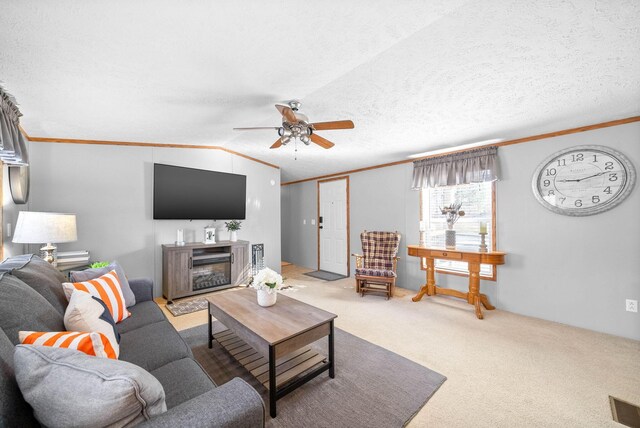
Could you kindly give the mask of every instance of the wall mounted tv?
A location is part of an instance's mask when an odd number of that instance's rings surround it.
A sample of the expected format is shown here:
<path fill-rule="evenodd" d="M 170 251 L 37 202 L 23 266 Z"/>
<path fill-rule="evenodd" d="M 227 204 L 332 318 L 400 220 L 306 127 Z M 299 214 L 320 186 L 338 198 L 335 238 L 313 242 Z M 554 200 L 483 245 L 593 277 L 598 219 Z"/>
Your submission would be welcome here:
<path fill-rule="evenodd" d="M 246 211 L 246 176 L 241 175 L 160 164 L 154 164 L 154 186 L 153 219 L 184 219 L 193 220 L 197 219 L 216 220 L 245 219 Z"/>

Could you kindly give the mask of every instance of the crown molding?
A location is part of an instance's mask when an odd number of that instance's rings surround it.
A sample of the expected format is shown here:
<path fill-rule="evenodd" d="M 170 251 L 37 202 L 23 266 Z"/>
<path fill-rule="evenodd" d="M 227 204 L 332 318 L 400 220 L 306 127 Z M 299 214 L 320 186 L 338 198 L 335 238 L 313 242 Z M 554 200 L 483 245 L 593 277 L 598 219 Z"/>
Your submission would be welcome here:
<path fill-rule="evenodd" d="M 221 146 L 207 145 L 179 144 L 169 144 L 145 142 L 112 141 L 108 140 L 93 140 L 75 139 L 63 138 L 41 137 L 34 137 L 29 135 L 22 126 L 20 128 L 27 139 L 32 142 L 47 143 L 75 144 L 96 145 L 130 146 L 135 147 L 179 148 L 215 150 L 219 150 L 280 170 L 279 166 L 261 160 Z"/>
<path fill-rule="evenodd" d="M 539 140 L 566 135 L 621 125 L 640 121 L 640 116 L 633 116 L 626 118 L 605 122 L 557 131 L 505 141 L 497 143 L 488 144 L 484 146 L 473 147 L 474 150 L 484 147 L 498 147 L 524 143 Z M 284 186 L 323 179 L 360 172 L 408 163 L 423 159 L 438 157 L 470 150 L 466 149 L 454 150 L 418 158 L 406 159 L 398 161 L 370 166 L 356 169 L 318 176 L 297 180 L 281 183 L 281 186 Z"/>

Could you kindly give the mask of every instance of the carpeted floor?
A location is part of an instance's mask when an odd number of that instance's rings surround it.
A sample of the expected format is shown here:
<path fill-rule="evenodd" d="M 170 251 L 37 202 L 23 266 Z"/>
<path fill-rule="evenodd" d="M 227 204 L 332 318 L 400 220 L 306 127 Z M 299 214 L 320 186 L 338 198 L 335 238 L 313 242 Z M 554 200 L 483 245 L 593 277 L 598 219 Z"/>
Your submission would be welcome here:
<path fill-rule="evenodd" d="M 336 365 L 336 377 L 331 379 L 324 373 L 278 401 L 278 415 L 274 420 L 267 416 L 267 427 L 350 427 L 385 428 L 405 426 L 446 380 L 444 376 L 394 353 L 336 328 L 335 339 Z M 207 325 L 202 325 L 180 332 L 191 347 L 197 359 L 218 385 L 238 376 L 246 380 L 263 395 L 263 399 L 268 403 L 267 390 L 258 382 L 223 349 L 216 342 L 211 350 L 207 347 Z M 326 339 L 315 344 L 326 354 Z M 214 332 L 225 328 L 217 321 L 214 325 Z"/>
<path fill-rule="evenodd" d="M 295 285 L 289 296 L 337 314 L 336 326 L 368 341 L 446 375 L 448 380 L 410 422 L 409 428 L 447 428 L 578 427 L 582 428 L 621 427 L 612 418 L 609 396 L 614 396 L 631 403 L 640 404 L 640 342 L 502 311 L 485 311 L 485 320 L 476 319 L 471 305 L 459 299 L 436 296 L 415 303 L 410 299 L 417 292 L 397 287 L 395 296 L 389 300 L 373 295 L 362 297 L 355 293 L 353 277 L 328 283 L 305 275 L 309 268 L 292 265 L 283 269 L 287 285 Z M 175 318 L 166 310 L 163 299 L 156 299 L 177 329 L 181 330 L 207 323 L 207 311 L 201 311 Z M 482 287 L 496 287 L 493 283 L 487 282 Z"/>

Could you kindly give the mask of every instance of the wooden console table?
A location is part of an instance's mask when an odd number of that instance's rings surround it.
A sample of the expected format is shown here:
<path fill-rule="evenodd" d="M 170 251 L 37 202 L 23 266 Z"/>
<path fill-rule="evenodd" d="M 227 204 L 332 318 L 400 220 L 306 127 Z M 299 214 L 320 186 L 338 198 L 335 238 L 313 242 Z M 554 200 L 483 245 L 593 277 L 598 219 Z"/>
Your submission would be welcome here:
<path fill-rule="evenodd" d="M 408 245 L 408 255 L 426 259 L 426 283 L 420 290 L 417 295 L 411 299 L 415 302 L 420 301 L 425 294 L 429 296 L 439 294 L 452 296 L 464 299 L 470 304 L 475 306 L 476 315 L 478 319 L 483 319 L 481 304 L 488 310 L 492 310 L 496 308 L 490 304 L 486 295 L 480 293 L 480 264 L 490 264 L 494 266 L 504 264 L 504 260 L 506 253 L 494 251 L 492 252 L 483 252 L 463 250 L 458 249 L 452 250 L 430 247 L 423 247 L 415 245 Z M 467 262 L 469 271 L 469 292 L 466 293 L 446 288 L 436 287 L 435 276 L 435 259 L 443 259 L 457 261 Z"/>

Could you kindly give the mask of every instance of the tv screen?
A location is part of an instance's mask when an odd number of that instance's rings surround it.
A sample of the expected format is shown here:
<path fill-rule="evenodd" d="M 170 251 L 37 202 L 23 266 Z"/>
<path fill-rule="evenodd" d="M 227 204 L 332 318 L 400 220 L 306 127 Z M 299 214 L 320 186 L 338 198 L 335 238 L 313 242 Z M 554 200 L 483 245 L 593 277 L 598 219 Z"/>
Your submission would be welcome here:
<path fill-rule="evenodd" d="M 199 219 L 216 220 L 245 219 L 246 211 L 246 176 L 242 175 L 159 164 L 154 164 L 154 186 L 153 219 Z"/>

